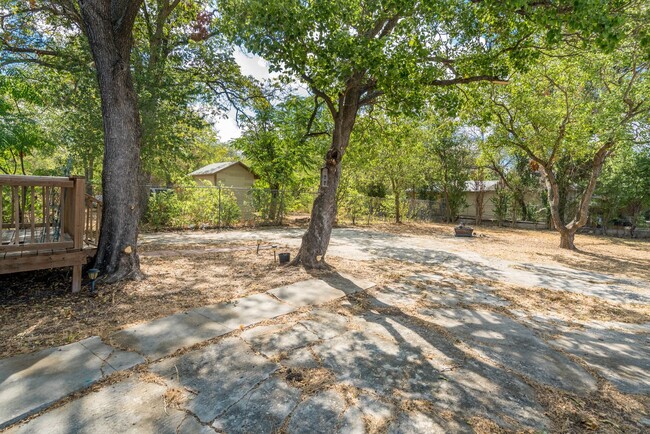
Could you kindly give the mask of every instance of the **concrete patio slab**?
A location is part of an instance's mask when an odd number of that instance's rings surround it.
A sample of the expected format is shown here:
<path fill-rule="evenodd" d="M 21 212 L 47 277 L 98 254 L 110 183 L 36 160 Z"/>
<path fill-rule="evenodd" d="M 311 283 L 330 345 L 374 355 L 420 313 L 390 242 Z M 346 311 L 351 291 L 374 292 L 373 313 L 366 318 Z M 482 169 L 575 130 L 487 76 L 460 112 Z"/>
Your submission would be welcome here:
<path fill-rule="evenodd" d="M 415 434 L 445 434 L 450 432 L 459 433 L 475 433 L 467 424 L 461 424 L 453 420 L 447 420 L 439 416 L 432 414 L 428 414 L 418 411 L 400 413 L 396 420 L 388 426 L 387 434 L 400 434 L 404 433 Z"/>
<path fill-rule="evenodd" d="M 304 326 L 310 331 L 315 334 L 321 339 L 330 339 L 338 336 L 348 331 L 348 318 L 342 315 L 317 308 L 310 311 L 308 317 L 299 321 Z"/>
<path fill-rule="evenodd" d="M 111 340 L 119 346 L 138 352 L 151 360 L 155 360 L 171 354 L 181 348 L 193 345 L 230 332 L 232 328 L 217 323 L 193 311 L 173 315 L 122 330 L 111 335 Z"/>
<path fill-rule="evenodd" d="M 142 382 L 133 378 L 108 386 L 97 392 L 89 394 L 8 431 L 12 434 L 38 434 L 42 433 L 55 434 L 123 434 L 157 433 L 164 434 L 214 434 L 213 430 L 200 424 L 196 419 L 182 411 L 165 404 L 163 398 L 166 388 L 160 385 Z"/>
<path fill-rule="evenodd" d="M 217 343 L 185 354 L 177 358 L 163 360 L 151 366 L 150 370 L 164 378 L 171 386 L 179 388 L 187 388 L 195 393 L 192 399 L 185 403 L 185 408 L 193 413 L 204 423 L 210 423 L 228 411 L 230 407 L 236 404 L 258 386 L 262 381 L 267 379 L 280 366 L 255 353 L 241 338 L 227 338 Z"/>
<path fill-rule="evenodd" d="M 554 346 L 562 349 L 583 359 L 587 364 L 591 366 L 623 392 L 635 394 L 650 394 L 650 335 L 639 334 L 602 329 L 578 330 L 563 332 L 560 337 L 549 342 Z"/>
<path fill-rule="evenodd" d="M 88 350 L 105 362 L 115 371 L 120 371 L 128 369 L 134 366 L 145 362 L 145 358 L 138 353 L 118 350 L 104 343 L 99 336 L 94 337 L 91 337 L 79 342 L 82 345 Z"/>
<path fill-rule="evenodd" d="M 256 327 L 246 331 L 241 334 L 241 338 L 245 341 L 257 352 L 261 353 L 270 358 L 276 358 L 293 350 L 304 347 L 319 340 L 319 336 L 309 331 L 303 324 L 297 323 L 292 325 L 277 325 Z"/>
<path fill-rule="evenodd" d="M 293 414 L 287 427 L 287 433 L 291 434 L 310 433 L 331 433 L 344 432 L 339 429 L 345 421 L 343 417 L 347 406 L 345 399 L 340 394 L 333 390 L 326 390 L 308 398 L 300 403 Z M 352 427 L 348 426 L 348 432 L 353 432 Z"/>
<path fill-rule="evenodd" d="M 348 294 L 340 289 L 335 288 L 324 281 L 319 279 L 313 279 L 305 281 L 299 282 L 286 286 L 273 289 L 268 292 L 284 302 L 296 307 L 302 307 L 310 305 L 323 304 L 345 296 Z"/>
<path fill-rule="evenodd" d="M 261 321 L 274 318 L 278 316 L 293 312 L 295 308 L 285 303 L 280 302 L 267 294 L 261 293 L 237 299 L 233 301 L 195 309 L 192 312 L 199 314 L 231 330 L 235 330 L 241 326 L 245 327 Z"/>
<path fill-rule="evenodd" d="M 0 429 L 42 409 L 76 391 L 87 387 L 120 369 L 126 369 L 144 361 L 140 355 L 121 351 L 116 351 L 101 342 L 98 337 L 92 337 L 82 341 L 60 347 L 0 360 Z"/>
<path fill-rule="evenodd" d="M 344 292 L 350 294 L 365 290 L 375 286 L 374 282 L 364 279 L 355 277 L 345 273 L 338 273 L 331 275 L 323 276 L 322 279 L 331 286 Z"/>
<path fill-rule="evenodd" d="M 336 338 L 314 345 L 311 349 L 323 366 L 334 374 L 338 382 L 358 388 L 376 396 L 397 397 L 408 400 L 426 400 L 441 410 L 456 412 L 461 408 L 465 417 L 476 416 L 490 418 L 505 427 L 518 428 L 511 425 L 513 420 L 532 430 L 546 430 L 550 424 L 536 398 L 532 388 L 512 375 L 488 364 L 470 359 L 453 345 L 447 338 L 431 329 L 422 327 L 421 322 L 401 316 L 377 315 L 364 315 L 366 325 L 358 324 L 358 328 Z"/>
<path fill-rule="evenodd" d="M 596 381 L 589 373 L 560 353 L 554 350 L 542 340 L 533 334 L 531 330 L 508 317 L 485 310 L 453 309 L 424 309 L 420 312 L 433 323 L 445 328 L 483 355 L 538 382 L 576 393 L 588 393 L 596 389 Z"/>
<path fill-rule="evenodd" d="M 234 434 L 259 433 L 270 433 L 279 432 L 286 419 L 300 401 L 301 394 L 300 390 L 290 386 L 278 378 L 270 378 L 262 383 L 243 398 L 230 407 L 212 423 L 213 427 L 220 431 Z"/>
<path fill-rule="evenodd" d="M 422 284 L 419 278 L 413 281 L 418 282 L 417 286 L 406 283 L 395 284 L 370 290 L 371 302 L 374 306 L 381 307 L 403 307 L 414 306 L 420 303 L 429 303 L 443 305 L 453 307 L 460 303 L 467 304 L 481 304 L 500 307 L 504 307 L 511 304 L 507 301 L 502 299 L 490 293 L 471 287 L 465 287 L 461 290 L 445 286 L 441 286 L 436 284 L 428 285 Z M 412 281 L 409 277 L 406 282 Z"/>

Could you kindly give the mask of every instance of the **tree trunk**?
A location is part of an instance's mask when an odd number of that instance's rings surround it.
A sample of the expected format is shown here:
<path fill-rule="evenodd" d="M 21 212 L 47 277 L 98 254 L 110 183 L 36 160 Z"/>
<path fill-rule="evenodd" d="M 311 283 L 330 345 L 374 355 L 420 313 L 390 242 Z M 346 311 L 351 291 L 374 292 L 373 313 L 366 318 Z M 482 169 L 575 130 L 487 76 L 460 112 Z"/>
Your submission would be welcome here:
<path fill-rule="evenodd" d="M 518 202 L 521 209 L 522 220 L 527 221 L 529 220 L 528 209 L 528 208 L 524 199 L 524 194 L 523 192 L 519 192 L 516 196 L 517 196 L 517 202 Z"/>
<path fill-rule="evenodd" d="M 630 238 L 634 238 L 635 236 L 635 231 L 637 227 L 637 221 L 639 220 L 639 216 L 641 212 L 641 205 L 639 204 L 638 206 L 636 205 L 632 207 L 631 218 L 630 234 Z"/>
<path fill-rule="evenodd" d="M 104 158 L 102 179 L 103 195 L 103 209 L 100 238 L 95 264 L 108 282 L 141 277 L 137 252 L 138 221 L 140 216 L 139 191 L 141 128 L 136 95 L 130 68 L 130 54 L 133 41 L 132 34 L 133 24 L 141 1 L 125 2 L 93 0 L 78 0 L 85 31 L 93 56 L 101 96 L 104 133 Z"/>
<path fill-rule="evenodd" d="M 395 223 L 400 224 L 401 222 L 401 217 L 400 200 L 400 196 L 398 192 L 395 192 Z"/>
<path fill-rule="evenodd" d="M 302 264 L 306 269 L 319 268 L 326 268 L 325 256 L 329 243 L 332 229 L 337 213 L 337 201 L 336 195 L 341 175 L 341 161 L 348 145 L 359 107 L 359 89 L 349 88 L 339 98 L 338 111 L 332 113 L 334 120 L 334 128 L 331 145 L 325 157 L 325 165 L 327 176 L 327 184 L 321 186 L 313 205 L 309 226 L 303 237 L 300 249 L 291 265 Z"/>
<path fill-rule="evenodd" d="M 564 224 L 564 217 L 561 213 L 561 207 L 562 199 L 558 183 L 552 170 L 544 165 L 540 164 L 541 171 L 545 181 L 552 220 L 555 227 L 561 234 L 560 248 L 575 250 L 574 242 L 575 232 L 586 224 L 589 214 L 589 206 L 595 190 L 598 178 L 602 170 L 606 158 L 610 153 L 615 144 L 614 140 L 609 140 L 596 152 L 593 158 L 590 176 L 587 186 L 581 197 L 580 202 L 575 215 L 571 222 Z"/>
<path fill-rule="evenodd" d="M 484 204 L 484 191 L 482 190 L 478 190 L 475 202 L 475 223 L 476 225 L 480 225 L 482 224 L 482 220 Z"/>
<path fill-rule="evenodd" d="M 280 186 L 276 183 L 272 183 L 269 185 L 270 189 L 270 202 L 268 214 L 268 220 L 272 222 L 277 222 L 279 219 L 279 215 L 280 211 L 278 208 L 279 196 L 279 192 Z"/>
<path fill-rule="evenodd" d="M 445 219 L 447 223 L 451 223 L 452 222 L 451 215 L 451 210 L 449 202 L 449 196 L 448 191 L 446 186 L 445 185 L 444 189 L 445 211 Z"/>
<path fill-rule="evenodd" d="M 572 250 L 576 250 L 574 242 L 576 230 L 565 230 L 560 231 L 561 240 L 560 241 L 560 248 Z"/>
<path fill-rule="evenodd" d="M 391 181 L 394 196 L 395 212 L 395 223 L 400 225 L 401 221 L 400 197 L 399 191 L 398 189 L 395 181 Z"/>

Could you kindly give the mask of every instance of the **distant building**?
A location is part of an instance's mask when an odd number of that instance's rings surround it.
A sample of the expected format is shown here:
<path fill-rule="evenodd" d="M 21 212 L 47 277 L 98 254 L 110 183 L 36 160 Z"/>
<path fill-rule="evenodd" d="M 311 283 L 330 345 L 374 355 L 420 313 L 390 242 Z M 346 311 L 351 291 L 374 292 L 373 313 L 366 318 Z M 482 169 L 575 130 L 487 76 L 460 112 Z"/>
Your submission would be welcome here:
<path fill-rule="evenodd" d="M 251 190 L 256 179 L 258 179 L 245 164 L 238 162 L 220 162 L 207 165 L 189 174 L 198 184 L 219 185 L 229 189 L 234 194 L 243 217 L 248 217 L 252 214 L 251 201 Z"/>
<path fill-rule="evenodd" d="M 486 181 L 471 180 L 465 182 L 465 207 L 460 213 L 461 221 L 472 222 L 477 220 L 479 215 L 481 221 L 496 221 L 497 217 L 495 210 L 494 200 L 499 190 L 505 188 L 501 181 L 490 180 Z M 541 208 L 543 205 L 539 193 L 535 191 L 526 191 L 524 201 L 527 205 L 536 208 Z M 540 218 L 537 222 L 529 222 L 526 224 L 532 224 L 536 227 L 543 226 L 547 223 Z M 509 221 L 512 219 L 512 214 L 511 203 L 509 203 L 509 210 L 505 219 Z M 477 212 L 480 206 L 482 206 L 482 212 Z M 518 222 L 523 224 L 525 222 Z"/>
<path fill-rule="evenodd" d="M 248 189 L 252 188 L 254 182 L 257 178 L 245 164 L 238 162 L 220 162 L 207 165 L 189 174 L 193 179 L 199 183 L 203 183 L 207 182 L 213 185 L 221 184 L 225 187 L 232 187 L 238 189 Z"/>
<path fill-rule="evenodd" d="M 487 181 L 478 181 L 473 180 L 465 182 L 465 197 L 466 207 L 460 212 L 461 216 L 467 217 L 476 218 L 477 214 L 477 206 L 482 202 L 483 209 L 482 214 L 482 219 L 489 220 L 496 219 L 496 216 L 494 212 L 494 204 L 492 200 L 496 195 L 497 190 L 500 186 L 500 181 L 489 180 Z"/>

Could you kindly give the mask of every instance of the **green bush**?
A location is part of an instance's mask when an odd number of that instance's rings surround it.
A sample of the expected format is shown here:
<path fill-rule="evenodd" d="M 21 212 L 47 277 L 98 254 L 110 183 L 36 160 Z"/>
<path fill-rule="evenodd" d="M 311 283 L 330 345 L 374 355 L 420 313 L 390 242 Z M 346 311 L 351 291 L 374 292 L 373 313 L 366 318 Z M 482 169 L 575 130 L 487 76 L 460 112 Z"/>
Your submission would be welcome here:
<path fill-rule="evenodd" d="M 252 192 L 252 202 L 253 208 L 258 218 L 265 222 L 278 222 L 284 214 L 284 191 L 280 191 L 265 189 L 254 189 Z"/>
<path fill-rule="evenodd" d="M 147 223 L 157 229 L 164 227 L 174 226 L 174 224 L 179 218 L 181 211 L 181 205 L 175 192 L 173 191 L 163 191 L 161 192 L 152 193 L 149 198 L 147 209 L 144 220 Z"/>
<path fill-rule="evenodd" d="M 503 189 L 497 189 L 495 196 L 490 200 L 493 204 L 494 208 L 494 213 L 497 220 L 499 227 L 507 217 L 508 212 L 509 208 L 509 203 L 511 199 L 511 194 L 507 190 Z"/>
<path fill-rule="evenodd" d="M 367 213 L 368 209 L 368 198 L 362 193 L 353 188 L 352 190 L 347 191 L 341 203 L 345 216 L 351 219 L 353 225 L 356 224 L 358 219 Z"/>
<path fill-rule="evenodd" d="M 155 193 L 150 196 L 146 215 L 145 222 L 157 229 L 164 227 L 202 227 L 231 226 L 239 221 L 241 217 L 241 212 L 234 193 L 229 189 L 221 187 L 201 187 L 193 186 L 178 188 L 173 190 Z"/>

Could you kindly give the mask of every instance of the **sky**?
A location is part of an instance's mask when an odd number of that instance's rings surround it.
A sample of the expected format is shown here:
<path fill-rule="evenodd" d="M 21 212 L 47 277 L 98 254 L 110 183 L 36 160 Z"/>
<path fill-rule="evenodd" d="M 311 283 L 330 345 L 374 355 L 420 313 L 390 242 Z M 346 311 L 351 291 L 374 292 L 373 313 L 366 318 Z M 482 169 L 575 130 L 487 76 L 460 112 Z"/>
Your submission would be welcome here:
<path fill-rule="evenodd" d="M 259 56 L 247 55 L 238 50 L 234 54 L 235 59 L 241 69 L 242 75 L 250 75 L 259 80 L 265 80 L 271 77 L 270 73 L 267 66 L 267 62 Z M 241 130 L 237 127 L 235 119 L 235 110 L 231 109 L 227 117 L 218 119 L 215 123 L 215 128 L 221 141 L 226 142 L 241 135 Z"/>
<path fill-rule="evenodd" d="M 252 76 L 256 79 L 262 81 L 272 78 L 276 78 L 280 75 L 276 73 L 270 74 L 267 62 L 259 56 L 246 54 L 237 48 L 234 55 L 235 60 L 240 67 L 243 75 L 248 75 Z M 226 118 L 218 118 L 214 124 L 219 138 L 223 142 L 227 142 L 233 139 L 241 136 L 241 130 L 237 127 L 235 118 L 236 114 L 234 109 L 231 109 Z M 295 85 L 295 93 L 302 96 L 306 96 L 310 94 L 305 87 L 296 82 Z"/>

